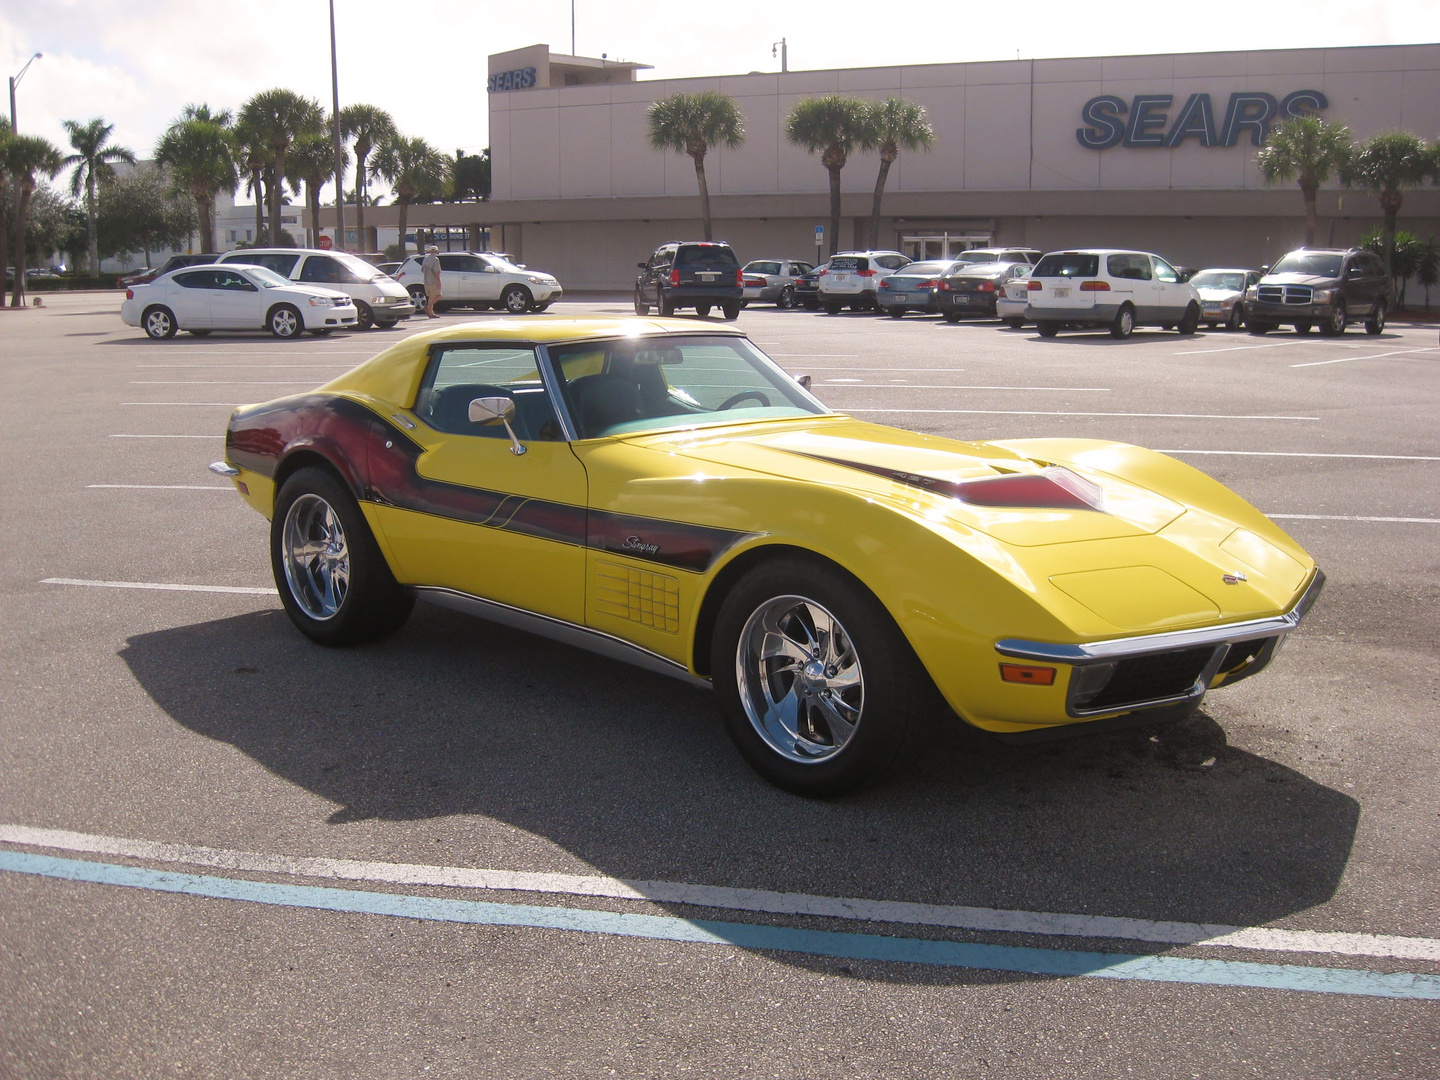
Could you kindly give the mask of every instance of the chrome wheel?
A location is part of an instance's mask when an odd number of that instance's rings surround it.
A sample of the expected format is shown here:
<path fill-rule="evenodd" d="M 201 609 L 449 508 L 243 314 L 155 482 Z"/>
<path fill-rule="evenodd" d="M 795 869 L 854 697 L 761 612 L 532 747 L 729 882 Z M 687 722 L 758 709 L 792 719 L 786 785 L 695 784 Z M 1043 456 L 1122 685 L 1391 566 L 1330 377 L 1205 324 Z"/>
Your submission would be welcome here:
<path fill-rule="evenodd" d="M 828 609 L 803 596 L 787 595 L 768 600 L 751 614 L 738 638 L 735 673 L 742 704 L 753 728 L 768 747 L 789 761 L 805 764 L 824 761 L 841 752 L 855 735 L 864 708 L 864 680 L 859 656 L 847 631 Z"/>
<path fill-rule="evenodd" d="M 285 305 L 272 310 L 269 321 L 269 328 L 276 337 L 287 339 L 296 337 L 303 329 L 299 313 L 292 307 Z"/>
<path fill-rule="evenodd" d="M 291 504 L 284 521 L 281 552 L 285 577 L 290 594 L 307 615 L 319 621 L 329 620 L 337 614 L 344 602 L 350 586 L 350 556 L 344 530 L 332 506 L 317 494 L 303 494 Z"/>
<path fill-rule="evenodd" d="M 522 314 L 529 310 L 531 305 L 531 299 L 529 293 L 522 287 L 512 285 L 506 289 L 502 295 L 502 304 L 505 310 L 511 314 Z"/>
<path fill-rule="evenodd" d="M 172 315 L 166 308 L 153 308 L 145 313 L 143 321 L 145 331 L 150 338 L 158 340 L 172 338 L 176 332 L 176 325 Z"/>

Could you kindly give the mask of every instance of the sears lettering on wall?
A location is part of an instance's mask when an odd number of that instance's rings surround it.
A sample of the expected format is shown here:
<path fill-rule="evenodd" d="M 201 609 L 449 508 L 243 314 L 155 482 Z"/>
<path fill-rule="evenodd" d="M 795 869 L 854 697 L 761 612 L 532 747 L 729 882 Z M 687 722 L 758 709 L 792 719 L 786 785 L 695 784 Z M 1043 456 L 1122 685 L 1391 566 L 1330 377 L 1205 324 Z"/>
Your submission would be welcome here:
<path fill-rule="evenodd" d="M 531 88 L 536 85 L 536 70 L 533 66 L 509 71 L 491 74 L 488 79 L 487 89 L 489 93 L 503 92 Z"/>
<path fill-rule="evenodd" d="M 1218 123 L 1209 93 L 1192 93 L 1171 119 L 1172 94 L 1139 94 L 1129 102 L 1112 94 L 1090 98 L 1081 111 L 1086 126 L 1076 129 L 1077 140 L 1087 148 L 1101 150 L 1118 145 L 1139 148 L 1176 148 L 1192 137 L 1205 147 L 1234 147 L 1243 133 L 1249 133 L 1252 146 L 1264 145 L 1272 122 L 1316 113 L 1329 107 L 1325 93 L 1310 89 L 1296 91 L 1279 100 L 1267 92 L 1237 92 L 1230 95 L 1222 120 Z"/>

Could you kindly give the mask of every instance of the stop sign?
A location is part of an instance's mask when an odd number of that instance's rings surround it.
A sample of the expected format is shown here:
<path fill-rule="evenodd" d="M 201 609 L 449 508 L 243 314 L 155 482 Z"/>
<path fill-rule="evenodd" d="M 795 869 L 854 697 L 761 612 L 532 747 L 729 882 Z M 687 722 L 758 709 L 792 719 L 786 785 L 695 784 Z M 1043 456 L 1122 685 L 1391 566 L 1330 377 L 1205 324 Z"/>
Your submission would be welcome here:
<path fill-rule="evenodd" d="M 330 250 L 334 244 L 332 240 L 329 236 L 321 234 L 318 239 L 317 243 L 319 248 L 323 250 Z"/>

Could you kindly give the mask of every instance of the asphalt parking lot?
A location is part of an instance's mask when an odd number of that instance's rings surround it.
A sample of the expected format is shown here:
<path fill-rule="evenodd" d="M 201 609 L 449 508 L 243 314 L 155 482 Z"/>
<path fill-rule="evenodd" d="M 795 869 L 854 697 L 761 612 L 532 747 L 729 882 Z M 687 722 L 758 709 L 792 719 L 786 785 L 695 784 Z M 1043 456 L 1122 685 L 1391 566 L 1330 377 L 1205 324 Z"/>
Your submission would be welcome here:
<path fill-rule="evenodd" d="M 1266 675 L 1214 694 L 1183 724 L 1018 749 L 955 728 L 897 783 L 836 802 L 809 802 L 766 786 L 733 751 L 703 691 L 424 604 L 394 639 L 350 651 L 316 648 L 292 629 L 272 591 L 265 522 L 211 473 L 231 406 L 309 389 L 431 322 L 287 343 L 258 334 L 152 341 L 118 321 L 119 295 L 77 294 L 0 316 L 0 586 L 6 690 L 0 715 L 0 1077 L 1214 1077 L 1434 1077 L 1440 1057 L 1440 618 L 1440 357 L 1436 324 L 1393 324 L 1382 336 L 1138 332 L 1128 342 L 1080 332 L 1050 340 L 995 324 L 747 308 L 738 325 L 834 408 L 879 422 L 965 439 L 1064 435 L 1135 442 L 1170 452 L 1232 486 L 1310 549 L 1329 577 L 1322 599 Z M 564 302 L 539 318 L 630 313 L 620 299 Z"/>

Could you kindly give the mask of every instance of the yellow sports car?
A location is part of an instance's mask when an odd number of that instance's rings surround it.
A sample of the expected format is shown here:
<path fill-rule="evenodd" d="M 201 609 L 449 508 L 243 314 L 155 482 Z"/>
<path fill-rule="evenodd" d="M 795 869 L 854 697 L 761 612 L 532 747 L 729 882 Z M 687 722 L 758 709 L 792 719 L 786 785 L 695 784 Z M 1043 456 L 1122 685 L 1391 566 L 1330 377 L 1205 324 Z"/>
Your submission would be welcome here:
<path fill-rule="evenodd" d="M 1309 555 L 1262 514 L 1216 481 L 1168 456 L 1129 445 L 1077 438 L 968 443 L 876 426 L 829 410 L 736 330 L 692 321 L 638 318 L 510 320 L 452 326 L 411 337 L 311 393 L 236 409 L 228 425 L 226 461 L 213 464 L 271 524 L 271 562 L 281 598 L 296 627 L 316 642 L 337 645 L 376 639 L 399 629 L 418 597 L 715 688 L 732 739 L 760 774 L 790 791 L 819 796 L 851 790 L 905 761 L 943 708 L 1004 739 L 1034 739 L 1170 718 L 1190 712 L 1207 692 L 1260 671 L 1316 598 L 1324 578 Z"/>

